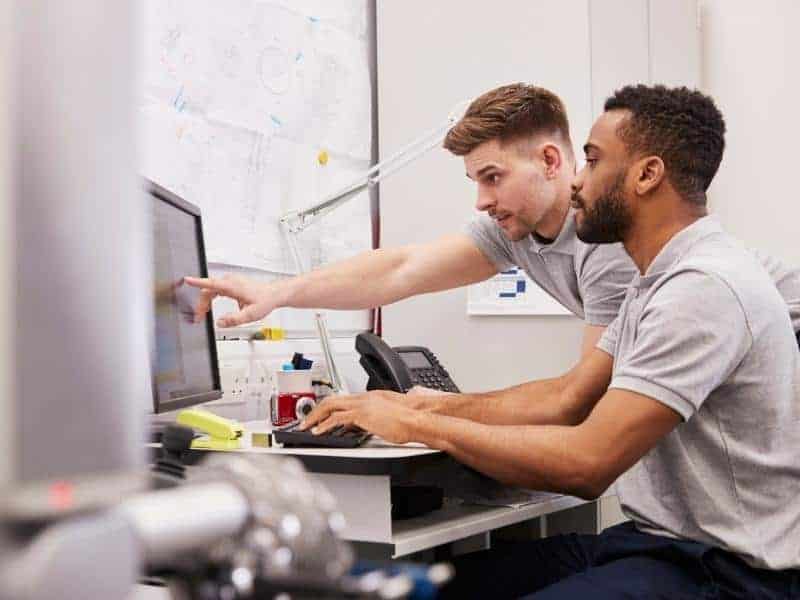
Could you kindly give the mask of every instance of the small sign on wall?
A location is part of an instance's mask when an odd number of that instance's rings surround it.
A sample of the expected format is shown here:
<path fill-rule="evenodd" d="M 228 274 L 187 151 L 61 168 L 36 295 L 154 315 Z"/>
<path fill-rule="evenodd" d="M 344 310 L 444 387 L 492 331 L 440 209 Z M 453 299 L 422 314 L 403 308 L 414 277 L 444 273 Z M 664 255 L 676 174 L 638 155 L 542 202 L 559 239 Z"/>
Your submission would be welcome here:
<path fill-rule="evenodd" d="M 467 315 L 570 315 L 571 313 L 534 282 L 519 267 L 513 267 L 483 282 L 469 286 L 468 291 L 468 298 Z"/>

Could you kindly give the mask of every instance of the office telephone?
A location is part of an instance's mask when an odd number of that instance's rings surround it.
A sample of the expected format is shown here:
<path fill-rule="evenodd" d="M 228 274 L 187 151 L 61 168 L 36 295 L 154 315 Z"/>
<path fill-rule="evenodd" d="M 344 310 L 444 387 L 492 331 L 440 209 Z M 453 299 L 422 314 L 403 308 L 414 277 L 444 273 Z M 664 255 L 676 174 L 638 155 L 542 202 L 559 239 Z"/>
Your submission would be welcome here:
<path fill-rule="evenodd" d="M 359 361 L 369 376 L 367 390 L 385 389 L 405 393 L 416 385 L 448 392 L 460 392 L 446 370 L 439 362 L 435 355 L 427 348 L 419 346 L 404 346 L 391 348 L 379 337 L 371 333 L 362 333 L 357 336 L 355 346 L 361 356 Z"/>

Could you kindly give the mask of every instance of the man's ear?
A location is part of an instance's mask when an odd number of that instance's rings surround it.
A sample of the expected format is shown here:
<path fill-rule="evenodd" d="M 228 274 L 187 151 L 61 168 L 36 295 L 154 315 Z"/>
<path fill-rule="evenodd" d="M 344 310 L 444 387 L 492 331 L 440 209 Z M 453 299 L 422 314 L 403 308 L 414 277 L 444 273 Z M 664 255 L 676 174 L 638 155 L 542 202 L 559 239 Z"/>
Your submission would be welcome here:
<path fill-rule="evenodd" d="M 540 151 L 545 167 L 545 176 L 549 179 L 555 178 L 562 167 L 563 163 L 563 157 L 560 148 L 554 144 L 550 143 L 545 143 L 540 147 Z"/>
<path fill-rule="evenodd" d="M 649 156 L 641 159 L 637 165 L 637 172 L 638 174 L 635 185 L 635 190 L 638 195 L 645 195 L 657 189 L 664 179 L 666 175 L 664 162 L 659 156 Z"/>

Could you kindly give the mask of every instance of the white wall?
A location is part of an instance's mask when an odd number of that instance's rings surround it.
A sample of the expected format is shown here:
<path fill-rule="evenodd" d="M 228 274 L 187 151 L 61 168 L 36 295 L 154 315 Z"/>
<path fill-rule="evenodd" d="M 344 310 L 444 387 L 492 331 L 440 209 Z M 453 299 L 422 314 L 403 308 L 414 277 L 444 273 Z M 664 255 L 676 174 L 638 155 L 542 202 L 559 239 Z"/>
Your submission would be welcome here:
<path fill-rule="evenodd" d="M 798 141 L 800 137 L 800 81 L 797 64 L 800 48 L 797 27 L 800 22 L 800 3 L 790 0 L 766 0 L 759 2 L 739 0 L 706 0 L 703 4 L 703 65 L 702 86 L 717 102 L 727 122 L 726 150 L 720 170 L 712 186 L 710 196 L 711 207 L 731 233 L 749 244 L 766 250 L 792 264 L 800 264 L 798 233 L 800 229 L 800 196 L 795 176 L 798 171 Z"/>

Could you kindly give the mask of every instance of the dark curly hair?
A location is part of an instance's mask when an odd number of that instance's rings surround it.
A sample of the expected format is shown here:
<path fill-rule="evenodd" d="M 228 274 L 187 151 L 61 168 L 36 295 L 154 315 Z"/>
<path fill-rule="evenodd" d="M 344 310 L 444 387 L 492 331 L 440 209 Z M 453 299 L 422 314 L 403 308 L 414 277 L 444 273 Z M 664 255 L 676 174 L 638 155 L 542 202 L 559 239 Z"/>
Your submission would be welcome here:
<path fill-rule="evenodd" d="M 685 200 L 703 206 L 706 201 L 705 193 L 717 171 L 724 151 L 725 121 L 711 98 L 697 91 L 685 87 L 669 88 L 662 85 L 649 86 L 636 85 L 621 88 L 605 101 L 604 110 L 629 110 L 632 116 L 620 125 L 617 132 L 631 154 L 650 154 L 660 156 L 665 165 L 668 179 Z"/>

